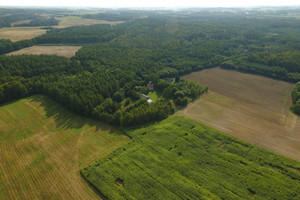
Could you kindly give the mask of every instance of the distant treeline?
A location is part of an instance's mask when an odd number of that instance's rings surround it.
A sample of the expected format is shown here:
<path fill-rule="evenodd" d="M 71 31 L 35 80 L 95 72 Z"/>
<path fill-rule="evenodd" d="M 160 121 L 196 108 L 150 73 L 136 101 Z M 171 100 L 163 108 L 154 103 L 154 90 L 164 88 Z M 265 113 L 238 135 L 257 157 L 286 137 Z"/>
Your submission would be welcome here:
<path fill-rule="evenodd" d="M 37 19 L 33 20 L 28 23 L 17 24 L 13 26 L 20 27 L 26 27 L 43 26 L 54 26 L 59 24 L 59 20 L 58 20 L 54 18 L 49 18 L 51 19 Z"/>
<path fill-rule="evenodd" d="M 37 44 L 35 40 L 23 40 L 15 42 L 11 42 L 10 40 L 6 39 L 0 39 L 0 55 L 15 51 L 28 47 L 32 46 L 36 44 Z"/>
<path fill-rule="evenodd" d="M 225 13 L 213 15 L 209 13 L 205 15 L 197 12 L 185 16 L 184 12 L 176 18 L 172 12 L 154 14 L 148 11 L 143 14 L 149 17 L 142 19 L 136 18 L 143 15 L 141 11 L 135 16 L 135 20 L 122 24 L 113 26 L 107 25 L 100 25 L 73 27 L 62 29 L 49 29 L 47 33 L 31 40 L 17 43 L 0 42 L 0 53 L 2 54 L 32 45 L 37 44 L 93 44 L 84 47 L 78 53 L 76 58 L 85 63 L 99 63 L 111 66 L 116 65 L 122 68 L 136 68 L 140 71 L 153 70 L 167 73 L 171 72 L 179 75 L 206 68 L 218 66 L 266 76 L 295 83 L 300 81 L 300 55 L 300 37 L 296 34 L 300 27 L 298 21 L 294 19 L 264 17 L 267 19 L 259 19 L 255 17 L 258 13 L 248 18 L 240 14 L 230 15 Z M 129 11 L 125 12 L 99 13 L 99 19 L 102 15 L 109 16 L 121 16 L 134 15 Z"/>

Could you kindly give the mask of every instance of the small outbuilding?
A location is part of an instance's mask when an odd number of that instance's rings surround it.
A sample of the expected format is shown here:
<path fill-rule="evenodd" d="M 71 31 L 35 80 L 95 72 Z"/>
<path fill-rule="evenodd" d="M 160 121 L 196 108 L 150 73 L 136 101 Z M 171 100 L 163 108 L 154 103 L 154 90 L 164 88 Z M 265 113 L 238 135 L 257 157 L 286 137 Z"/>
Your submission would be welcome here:
<path fill-rule="evenodd" d="M 152 104 L 154 102 L 150 99 L 149 99 L 146 101 L 150 104 Z"/>

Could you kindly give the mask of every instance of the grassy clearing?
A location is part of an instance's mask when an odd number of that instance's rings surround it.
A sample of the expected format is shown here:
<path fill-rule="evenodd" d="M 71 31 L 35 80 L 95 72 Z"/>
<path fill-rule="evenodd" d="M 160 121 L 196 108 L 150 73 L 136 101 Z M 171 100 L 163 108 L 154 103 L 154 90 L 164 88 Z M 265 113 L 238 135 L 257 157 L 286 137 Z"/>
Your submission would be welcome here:
<path fill-rule="evenodd" d="M 39 27 L 9 27 L 7 28 L 1 28 L 0 31 L 0 39 L 9 39 L 14 42 L 16 41 L 28 39 L 32 39 L 33 38 L 41 35 L 46 33 L 46 30 L 42 29 Z"/>
<path fill-rule="evenodd" d="M 202 97 L 198 100 L 190 104 L 183 110 L 178 112 L 179 114 L 204 123 L 208 125 L 228 133 L 239 138 L 272 151 L 300 161 L 300 118 L 289 111 L 289 105 L 291 101 L 290 96 L 290 92 L 293 87 L 293 84 L 275 80 L 259 76 L 216 68 L 193 73 L 182 78 L 195 81 L 203 84 L 208 85 L 210 92 Z"/>
<path fill-rule="evenodd" d="M 50 55 L 54 54 L 60 56 L 64 56 L 69 58 L 75 55 L 75 53 L 83 46 L 31 46 L 33 47 L 26 48 L 13 52 L 6 54 L 8 55 L 12 55 L 31 54 L 36 54 L 34 55 L 46 54 Z"/>
<path fill-rule="evenodd" d="M 148 127 L 142 127 L 125 130 L 133 139 L 121 148 L 102 159 L 81 170 L 82 174 L 109 199 L 219 199 L 299 199 L 300 181 L 300 163 L 298 162 L 270 152 L 242 141 L 199 123 L 180 116 L 174 116 Z"/>
<path fill-rule="evenodd" d="M 151 91 L 146 95 L 149 96 L 152 101 L 155 102 L 157 101 L 158 97 L 157 91 Z"/>
<path fill-rule="evenodd" d="M 79 16 L 68 16 L 64 17 L 61 17 L 55 18 L 60 21 L 58 26 L 52 26 L 55 28 L 64 28 L 72 26 L 87 26 L 97 24 L 109 24 L 113 25 L 117 24 L 124 23 L 124 21 L 115 21 L 99 20 L 93 19 L 83 18 Z"/>
<path fill-rule="evenodd" d="M 65 110 L 50 100 L 42 96 L 33 96 L 0 107 L 0 150 L 1 154 L 0 159 L 0 199 L 101 199 L 80 176 L 79 170 L 96 159 L 106 155 L 116 148 L 127 142 L 129 138 L 120 132 L 111 127 L 86 118 L 75 115 Z"/>

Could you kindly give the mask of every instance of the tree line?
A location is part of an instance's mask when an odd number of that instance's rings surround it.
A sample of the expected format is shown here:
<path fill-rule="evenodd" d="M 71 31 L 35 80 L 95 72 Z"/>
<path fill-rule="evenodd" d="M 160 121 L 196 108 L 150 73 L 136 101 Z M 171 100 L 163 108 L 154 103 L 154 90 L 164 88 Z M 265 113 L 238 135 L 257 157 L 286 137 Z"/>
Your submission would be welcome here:
<path fill-rule="evenodd" d="M 104 25 L 83 26 L 60 29 L 49 29 L 46 34 L 30 40 L 15 42 L 3 39 L 0 43 L 0 53 L 35 44 L 81 44 L 85 45 L 71 59 L 55 56 L 0 56 L 0 102 L 2 103 L 32 94 L 45 94 L 75 112 L 96 118 L 107 123 L 125 126 L 138 124 L 163 119 L 207 91 L 206 87 L 180 79 L 179 76 L 195 71 L 218 66 L 258 74 L 292 82 L 300 81 L 299 70 L 299 38 L 293 33 L 299 28 L 295 20 L 282 18 L 276 19 L 258 19 L 255 13 L 249 17 L 240 14 L 232 15 L 224 13 L 216 15 L 193 12 L 186 16 L 184 11 L 181 16 L 169 11 L 150 15 L 146 18 L 136 18 L 126 23 L 114 26 Z M 141 93 L 145 94 L 149 92 L 147 85 L 150 81 L 154 83 L 155 89 L 162 97 L 151 105 L 144 99 L 139 98 Z M 176 81 L 167 82 L 171 78 Z"/>
<path fill-rule="evenodd" d="M 293 89 L 291 93 L 292 99 L 292 103 L 291 110 L 296 114 L 300 115 L 300 82 L 298 82 Z"/>

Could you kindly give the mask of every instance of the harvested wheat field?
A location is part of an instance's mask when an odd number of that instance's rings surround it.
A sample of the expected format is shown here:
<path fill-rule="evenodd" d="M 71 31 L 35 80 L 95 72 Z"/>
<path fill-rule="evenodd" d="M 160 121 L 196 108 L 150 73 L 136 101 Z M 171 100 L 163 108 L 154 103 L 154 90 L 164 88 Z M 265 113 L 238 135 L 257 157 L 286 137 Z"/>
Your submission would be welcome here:
<path fill-rule="evenodd" d="M 14 55 L 31 54 L 38 55 L 42 54 L 46 54 L 50 55 L 54 54 L 60 56 L 64 56 L 69 58 L 75 55 L 75 53 L 82 47 L 80 46 L 33 46 L 31 47 L 26 48 L 13 52 L 6 54 L 9 55 Z"/>
<path fill-rule="evenodd" d="M 81 177 L 78 171 L 93 161 L 106 155 L 129 140 L 123 133 L 111 127 L 83 117 L 74 114 L 67 111 L 49 99 L 43 96 L 34 96 L 11 103 L 0 106 L 0 181 L 0 199 L 78 199 L 101 199 Z"/>
<path fill-rule="evenodd" d="M 300 118 L 289 111 L 290 99 L 290 92 L 294 85 L 289 83 L 259 76 L 227 70 L 216 68 L 193 73 L 183 77 L 184 79 L 193 80 L 202 84 L 208 85 L 209 89 L 208 94 L 202 96 L 194 102 L 188 105 L 185 109 L 177 113 L 201 122 L 256 145 L 296 160 L 300 161 Z"/>
<path fill-rule="evenodd" d="M 124 23 L 124 21 L 113 21 L 101 20 L 93 19 L 83 18 L 79 16 L 67 16 L 65 17 L 61 17 L 55 18 L 60 21 L 58 26 L 52 26 L 55 28 L 64 28 L 74 26 L 87 26 L 97 24 L 107 24 L 114 25 L 122 23 Z"/>
<path fill-rule="evenodd" d="M 42 29 L 39 27 L 9 27 L 7 28 L 1 28 L 0 31 L 0 39 L 9 39 L 14 42 L 16 41 L 28 39 L 32 39 L 33 38 L 41 35 L 46 33 L 46 30 Z"/>

